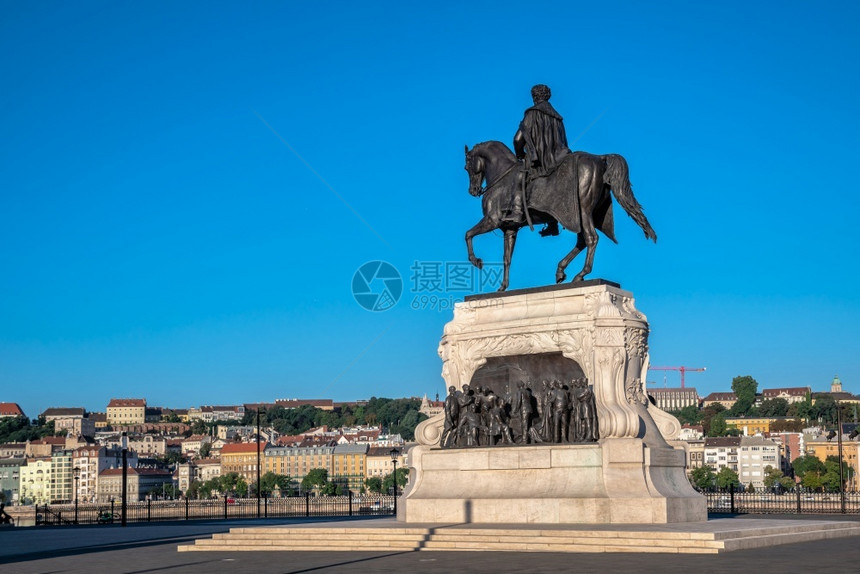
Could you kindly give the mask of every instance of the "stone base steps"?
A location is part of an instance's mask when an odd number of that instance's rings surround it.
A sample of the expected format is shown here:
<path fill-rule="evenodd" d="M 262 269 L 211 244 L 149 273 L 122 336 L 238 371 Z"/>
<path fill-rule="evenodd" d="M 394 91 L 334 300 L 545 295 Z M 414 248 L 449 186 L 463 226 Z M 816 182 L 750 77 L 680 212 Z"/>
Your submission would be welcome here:
<path fill-rule="evenodd" d="M 228 533 L 216 534 L 211 538 L 198 540 L 192 545 L 180 545 L 178 551 L 346 551 L 390 552 L 423 551 L 503 551 L 526 552 L 626 552 L 715 554 L 728 551 L 851 536 L 860 536 L 860 522 L 786 521 L 744 520 L 723 528 L 707 528 L 712 523 L 692 523 L 685 528 L 676 526 L 672 529 L 643 526 L 639 529 L 621 529 L 580 527 L 543 529 L 539 526 L 489 527 L 462 525 L 416 527 L 404 527 L 393 523 L 386 527 L 373 526 L 343 527 L 331 526 L 307 527 L 291 526 L 234 528 Z"/>

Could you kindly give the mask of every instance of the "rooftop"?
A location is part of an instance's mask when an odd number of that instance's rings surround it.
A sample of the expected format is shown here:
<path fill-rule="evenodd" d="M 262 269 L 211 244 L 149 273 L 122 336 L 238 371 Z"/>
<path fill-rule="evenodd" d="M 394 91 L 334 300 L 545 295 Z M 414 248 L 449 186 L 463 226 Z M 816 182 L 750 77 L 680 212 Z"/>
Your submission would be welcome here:
<path fill-rule="evenodd" d="M 112 398 L 108 404 L 108 408 L 129 407 L 146 407 L 146 399 L 126 398 Z"/>
<path fill-rule="evenodd" d="M 17 403 L 5 402 L 0 402 L 0 417 L 9 417 L 24 416 L 24 413 L 20 407 Z"/>

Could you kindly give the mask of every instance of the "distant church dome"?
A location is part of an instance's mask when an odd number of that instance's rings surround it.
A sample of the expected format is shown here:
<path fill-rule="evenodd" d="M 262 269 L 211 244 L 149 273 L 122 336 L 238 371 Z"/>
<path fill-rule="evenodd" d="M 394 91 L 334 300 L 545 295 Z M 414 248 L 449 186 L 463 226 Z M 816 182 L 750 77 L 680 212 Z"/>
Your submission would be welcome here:
<path fill-rule="evenodd" d="M 842 384 L 840 380 L 836 374 L 831 384 L 831 393 L 843 392 L 842 391 Z"/>

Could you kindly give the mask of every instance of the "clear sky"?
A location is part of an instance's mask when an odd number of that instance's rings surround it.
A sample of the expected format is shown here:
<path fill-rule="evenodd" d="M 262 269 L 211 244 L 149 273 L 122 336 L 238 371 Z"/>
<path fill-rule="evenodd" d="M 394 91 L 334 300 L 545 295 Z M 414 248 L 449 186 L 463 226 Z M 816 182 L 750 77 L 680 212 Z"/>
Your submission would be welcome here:
<path fill-rule="evenodd" d="M 591 277 L 616 281 L 632 292 L 651 324 L 651 364 L 709 368 L 686 378 L 701 394 L 728 389 L 733 376 L 750 374 L 764 387 L 809 385 L 823 391 L 837 372 L 848 391 L 859 392 L 858 206 L 860 11 L 856 2 L 548 2 L 530 6 L 521 2 L 416 3 L 402 2 L 142 3 L 1 1 L 0 14 L 0 401 L 19 402 L 30 417 L 53 405 L 103 410 L 111 397 L 145 397 L 151 405 L 182 407 L 272 400 L 287 397 L 348 399 L 444 393 L 436 347 L 451 310 L 426 307 L 411 278 L 413 263 L 465 262 L 464 232 L 480 218 L 480 201 L 468 195 L 462 145 L 493 139 L 510 143 L 535 82 L 550 85 L 574 149 L 625 155 L 635 191 L 660 239 L 655 245 L 616 207 L 617 246 L 602 238 Z M 549 284 L 575 236 L 544 238 L 524 232 L 517 245 L 510 288 Z M 374 259 L 390 262 L 404 276 L 398 305 L 380 313 L 360 308 L 350 290 L 358 267 Z M 477 254 L 489 262 L 502 258 L 499 234 L 476 239 Z M 462 297 L 462 292 L 436 293 L 438 302 Z M 668 386 L 678 386 L 678 373 L 667 374 Z"/>

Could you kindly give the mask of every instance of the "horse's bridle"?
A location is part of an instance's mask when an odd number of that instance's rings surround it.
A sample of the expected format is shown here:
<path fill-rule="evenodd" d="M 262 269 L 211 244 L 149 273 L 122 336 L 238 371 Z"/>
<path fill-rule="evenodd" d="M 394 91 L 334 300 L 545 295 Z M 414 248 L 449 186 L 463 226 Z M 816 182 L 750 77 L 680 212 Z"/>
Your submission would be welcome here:
<path fill-rule="evenodd" d="M 518 164 L 514 163 L 505 171 L 491 184 L 488 183 L 486 187 L 482 188 L 477 196 L 479 197 L 483 195 L 496 185 L 510 173 Z"/>

